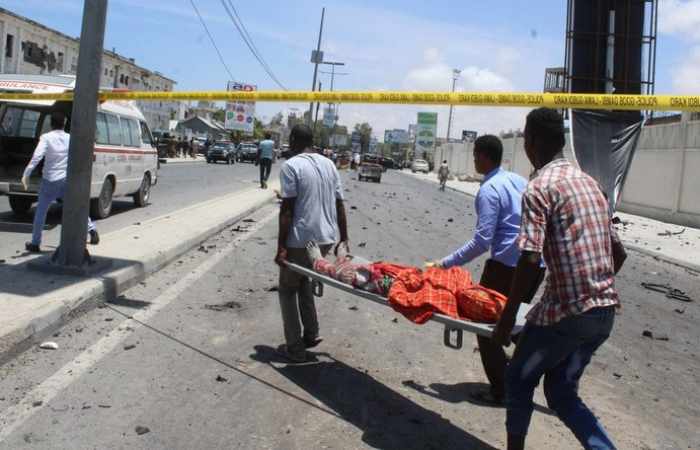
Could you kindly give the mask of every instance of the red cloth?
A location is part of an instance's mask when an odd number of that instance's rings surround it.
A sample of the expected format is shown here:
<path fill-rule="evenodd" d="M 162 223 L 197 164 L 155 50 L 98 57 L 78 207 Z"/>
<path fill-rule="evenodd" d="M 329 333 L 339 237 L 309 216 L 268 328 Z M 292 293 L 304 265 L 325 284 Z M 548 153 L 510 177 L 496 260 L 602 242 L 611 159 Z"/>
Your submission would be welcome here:
<path fill-rule="evenodd" d="M 502 312 L 507 299 L 499 293 L 476 284 L 472 281 L 470 273 L 456 266 L 449 269 L 431 268 L 423 272 L 415 268 L 411 268 L 400 271 L 394 281 L 388 295 L 389 304 L 397 311 L 413 322 L 419 324 L 424 323 L 430 319 L 434 313 L 439 313 L 458 319 L 463 319 L 480 322 L 496 322 Z"/>

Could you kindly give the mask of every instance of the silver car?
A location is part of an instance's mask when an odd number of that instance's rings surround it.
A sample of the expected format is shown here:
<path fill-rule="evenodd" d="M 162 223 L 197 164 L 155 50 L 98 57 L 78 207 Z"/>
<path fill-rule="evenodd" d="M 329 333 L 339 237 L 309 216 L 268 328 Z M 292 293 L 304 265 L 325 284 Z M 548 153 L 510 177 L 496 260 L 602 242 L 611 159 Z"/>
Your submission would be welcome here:
<path fill-rule="evenodd" d="M 412 162 L 411 166 L 411 170 L 413 173 L 420 172 L 429 173 L 429 164 L 425 160 L 417 159 Z"/>

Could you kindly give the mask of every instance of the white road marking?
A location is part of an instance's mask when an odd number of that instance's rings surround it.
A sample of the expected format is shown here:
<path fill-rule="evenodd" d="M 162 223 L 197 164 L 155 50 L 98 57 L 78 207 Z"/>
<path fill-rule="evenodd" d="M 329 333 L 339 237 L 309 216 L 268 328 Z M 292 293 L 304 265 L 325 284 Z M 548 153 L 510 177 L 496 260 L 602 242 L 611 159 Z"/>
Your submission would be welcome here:
<path fill-rule="evenodd" d="M 137 322 L 146 322 L 180 295 L 196 281 L 216 266 L 242 243 L 247 240 L 278 214 L 274 207 L 271 212 L 250 227 L 248 233 L 236 239 L 228 245 L 209 257 L 201 264 L 153 300 L 149 308 L 133 314 L 133 319 L 127 319 L 123 321 L 112 331 L 58 370 L 30 392 L 17 404 L 0 413 L 0 442 L 4 441 L 19 427 L 44 407 L 64 389 L 76 381 L 85 373 L 117 347 L 130 333 L 126 326 L 134 328 L 139 326 Z"/>

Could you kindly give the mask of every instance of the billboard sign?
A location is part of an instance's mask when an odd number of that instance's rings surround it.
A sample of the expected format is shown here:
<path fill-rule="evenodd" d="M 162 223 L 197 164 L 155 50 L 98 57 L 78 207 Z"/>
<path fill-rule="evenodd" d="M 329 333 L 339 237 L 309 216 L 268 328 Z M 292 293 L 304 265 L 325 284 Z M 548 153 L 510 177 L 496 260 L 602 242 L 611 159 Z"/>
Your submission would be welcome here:
<path fill-rule="evenodd" d="M 435 145 L 437 129 L 437 113 L 433 113 L 419 112 L 417 118 L 415 149 L 416 155 L 421 155 L 424 153 L 432 151 Z"/>
<path fill-rule="evenodd" d="M 323 119 L 323 123 L 324 127 L 331 128 L 335 125 L 335 122 L 336 118 L 334 108 L 333 108 L 329 106 L 325 108 L 324 107 Z"/>
<path fill-rule="evenodd" d="M 228 130 L 237 131 L 241 131 L 247 134 L 253 134 L 254 128 L 255 102 L 241 102 L 235 101 L 233 102 L 227 102 L 224 128 Z M 227 91 L 243 91 L 248 92 L 257 90 L 256 85 L 230 81 L 227 86 Z"/>
<path fill-rule="evenodd" d="M 391 130 L 385 130 L 384 142 L 390 144 L 408 144 L 409 140 L 409 134 L 407 130 L 397 129 Z"/>
<path fill-rule="evenodd" d="M 476 131 L 468 130 L 463 130 L 462 133 L 462 141 L 469 142 L 474 142 L 477 138 L 478 134 Z"/>
<path fill-rule="evenodd" d="M 330 140 L 331 146 L 339 147 L 342 147 L 347 146 L 348 142 L 348 135 L 335 134 L 331 136 Z"/>

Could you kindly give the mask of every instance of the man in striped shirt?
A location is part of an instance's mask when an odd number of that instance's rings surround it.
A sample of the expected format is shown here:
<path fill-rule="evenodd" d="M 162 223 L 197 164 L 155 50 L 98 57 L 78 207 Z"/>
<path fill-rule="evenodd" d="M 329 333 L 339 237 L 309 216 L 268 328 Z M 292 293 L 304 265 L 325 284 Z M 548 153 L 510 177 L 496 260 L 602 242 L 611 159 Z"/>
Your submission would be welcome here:
<path fill-rule="evenodd" d="M 586 449 L 615 449 L 614 445 L 599 422 L 578 396 L 578 382 L 594 353 L 611 334 L 616 307 L 620 305 L 613 279 L 627 256 L 612 226 L 606 198 L 597 182 L 563 157 L 565 136 L 563 120 L 556 111 L 540 107 L 528 115 L 525 130 L 525 152 L 537 171 L 523 195 L 521 228 L 517 242 L 521 252 L 506 308 L 494 332 L 494 340 L 507 345 L 523 292 L 528 292 L 535 281 L 542 255 L 549 273 L 542 299 L 531 311 L 506 374 L 506 393 L 508 450 L 524 449 L 526 435 L 532 415 L 534 390 L 544 375 L 544 391 L 548 404 Z"/>

